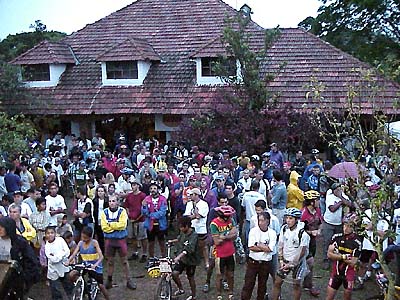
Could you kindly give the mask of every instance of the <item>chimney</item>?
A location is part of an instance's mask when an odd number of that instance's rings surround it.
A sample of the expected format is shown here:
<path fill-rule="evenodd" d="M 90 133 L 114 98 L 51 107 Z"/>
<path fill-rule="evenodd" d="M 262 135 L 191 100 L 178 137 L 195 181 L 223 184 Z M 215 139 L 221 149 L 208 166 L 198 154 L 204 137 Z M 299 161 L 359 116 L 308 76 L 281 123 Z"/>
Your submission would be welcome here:
<path fill-rule="evenodd" d="M 251 7 L 246 4 L 245 4 L 240 8 L 239 12 L 243 15 L 241 16 L 251 19 L 251 14 L 253 13 Z"/>

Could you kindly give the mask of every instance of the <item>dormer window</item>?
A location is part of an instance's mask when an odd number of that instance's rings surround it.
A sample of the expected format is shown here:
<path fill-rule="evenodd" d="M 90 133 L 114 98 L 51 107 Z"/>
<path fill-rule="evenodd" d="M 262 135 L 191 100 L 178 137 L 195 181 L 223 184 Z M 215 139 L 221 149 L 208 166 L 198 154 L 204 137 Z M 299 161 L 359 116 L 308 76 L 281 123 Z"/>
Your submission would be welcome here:
<path fill-rule="evenodd" d="M 50 81 L 50 69 L 49 64 L 33 64 L 31 65 L 24 65 L 23 67 L 22 76 L 22 80 L 25 81 Z"/>
<path fill-rule="evenodd" d="M 105 86 L 135 86 L 142 85 L 153 62 L 160 62 L 161 59 L 149 43 L 145 40 L 132 37 L 114 45 L 99 55 L 96 59 L 101 64 L 102 74 L 102 84 Z"/>
<path fill-rule="evenodd" d="M 215 71 L 215 66 L 218 61 L 218 58 L 201 58 L 201 71 L 202 77 L 216 77 L 217 75 Z M 224 69 L 228 72 L 227 76 L 235 76 L 237 72 L 236 60 L 232 59 L 228 59 L 230 60 L 227 60 L 227 64 Z"/>
<path fill-rule="evenodd" d="M 106 65 L 106 69 L 107 79 L 138 79 L 138 65 L 137 61 L 115 61 L 111 62 L 107 62 Z"/>

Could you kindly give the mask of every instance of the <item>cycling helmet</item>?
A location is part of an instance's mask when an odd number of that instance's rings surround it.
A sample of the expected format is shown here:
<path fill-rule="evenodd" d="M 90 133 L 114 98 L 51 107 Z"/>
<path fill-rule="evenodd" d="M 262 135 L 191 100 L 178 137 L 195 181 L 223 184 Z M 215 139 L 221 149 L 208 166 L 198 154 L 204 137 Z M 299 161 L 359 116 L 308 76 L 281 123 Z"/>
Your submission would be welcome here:
<path fill-rule="evenodd" d="M 218 216 L 223 217 L 230 217 L 235 214 L 235 209 L 232 207 L 228 205 L 224 206 L 219 206 L 215 208 L 215 210 Z"/>
<path fill-rule="evenodd" d="M 351 212 L 350 212 L 345 215 L 344 216 L 342 220 L 343 224 L 356 225 L 357 221 L 357 215 L 355 213 Z"/>
<path fill-rule="evenodd" d="M 320 197 L 320 193 L 317 191 L 313 190 L 309 190 L 304 193 L 304 199 L 307 200 L 315 200 L 319 198 Z"/>
<path fill-rule="evenodd" d="M 285 216 L 289 216 L 299 219 L 301 217 L 302 213 L 299 209 L 293 207 L 291 208 L 286 209 Z"/>

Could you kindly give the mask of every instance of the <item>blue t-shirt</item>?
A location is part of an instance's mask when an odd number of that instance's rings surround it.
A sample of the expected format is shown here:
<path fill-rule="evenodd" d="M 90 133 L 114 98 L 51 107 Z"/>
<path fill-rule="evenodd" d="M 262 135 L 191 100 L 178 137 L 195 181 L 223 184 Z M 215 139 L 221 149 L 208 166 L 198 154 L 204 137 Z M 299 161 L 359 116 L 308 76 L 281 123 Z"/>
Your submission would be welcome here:
<path fill-rule="evenodd" d="M 12 193 L 20 190 L 20 184 L 21 180 L 19 176 L 13 173 L 7 173 L 4 178 L 5 183 L 6 187 L 8 193 Z"/>

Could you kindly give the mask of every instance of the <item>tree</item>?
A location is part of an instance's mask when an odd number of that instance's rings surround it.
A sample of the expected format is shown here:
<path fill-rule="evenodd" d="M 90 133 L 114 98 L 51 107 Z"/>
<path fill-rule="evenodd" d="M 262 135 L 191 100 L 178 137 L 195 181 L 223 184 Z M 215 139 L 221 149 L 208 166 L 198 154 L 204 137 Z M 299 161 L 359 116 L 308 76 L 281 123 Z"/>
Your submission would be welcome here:
<path fill-rule="evenodd" d="M 251 24 L 248 16 L 239 12 L 235 17 L 226 19 L 221 42 L 225 47 L 226 55 L 220 57 L 213 67 L 216 74 L 226 83 L 226 87 L 218 91 L 214 98 L 215 107 L 208 112 L 198 114 L 184 120 L 175 137 L 215 151 L 227 148 L 234 152 L 238 152 L 245 149 L 252 153 L 259 153 L 264 152 L 268 144 L 273 141 L 285 145 L 285 149 L 297 147 L 303 140 L 299 135 L 310 133 L 310 127 L 306 131 L 302 126 L 310 123 L 298 121 L 308 120 L 301 115 L 291 110 L 290 107 L 280 108 L 278 98 L 268 90 L 267 86 L 274 78 L 274 74 L 268 74 L 262 75 L 262 71 L 268 63 L 266 53 L 280 33 L 279 28 L 265 31 L 264 47 L 258 51 L 254 51 L 252 42 L 253 37 L 250 28 Z M 232 68 L 238 67 L 237 75 L 232 75 Z"/>
<path fill-rule="evenodd" d="M 322 38 L 333 45 L 370 64 L 377 67 L 387 75 L 400 82 L 400 26 L 400 6 L 399 1 L 393 0 L 338 0 L 332 1 L 320 0 L 323 4 L 320 8 L 317 18 L 309 17 L 302 21 L 299 26 Z"/>
<path fill-rule="evenodd" d="M 329 108 L 329 99 L 324 97 L 324 86 L 318 82 L 318 78 L 312 78 L 310 82 L 310 91 L 307 95 L 310 102 L 317 104 L 318 109 L 313 111 L 313 115 L 311 119 L 319 130 L 320 136 L 330 147 L 336 151 L 337 156 L 347 161 L 359 162 L 366 149 L 372 149 L 373 157 L 371 165 L 375 167 L 377 174 L 381 179 L 380 189 L 375 196 L 369 192 L 365 184 L 369 175 L 367 171 L 362 165 L 358 163 L 358 178 L 345 178 L 347 193 L 356 205 L 356 211 L 359 217 L 359 221 L 369 219 L 372 225 L 373 236 L 367 235 L 365 228 L 360 224 L 359 233 L 371 242 L 378 254 L 378 258 L 389 281 L 389 287 L 385 299 L 394 299 L 394 290 L 395 278 L 386 263 L 383 254 L 383 241 L 387 238 L 394 238 L 393 232 L 390 228 L 383 234 L 378 231 L 378 222 L 385 218 L 389 224 L 393 219 L 395 203 L 399 200 L 394 189 L 395 178 L 400 171 L 400 140 L 393 136 L 388 129 L 388 123 L 392 120 L 391 116 L 384 114 L 379 100 L 381 87 L 377 80 L 378 76 L 372 70 L 353 70 L 359 74 L 359 80 L 348 86 L 347 100 L 338 112 Z M 365 116 L 363 102 L 372 103 L 370 115 Z M 366 215 L 362 207 L 368 204 L 371 210 L 371 216 Z M 387 168 L 379 168 L 382 163 L 387 164 Z"/>
<path fill-rule="evenodd" d="M 33 139 L 36 136 L 37 132 L 34 126 L 31 121 L 21 114 L 13 116 L 10 116 L 3 112 L 0 112 L 0 126 L 2 129 L 0 133 L 0 152 L 3 157 L 16 155 L 22 153 L 26 153 L 30 151 L 29 146 L 29 140 Z"/>
<path fill-rule="evenodd" d="M 36 30 L 32 32 L 26 32 L 13 35 L 9 35 L 4 39 L 0 43 L 0 61 L 6 62 L 10 61 L 19 55 L 25 52 L 44 40 L 47 40 L 55 42 L 58 41 L 66 36 L 66 34 L 61 32 L 55 31 L 46 31 L 47 27 L 40 20 L 36 20 L 34 25 L 32 23 L 30 28 L 34 28 Z"/>

